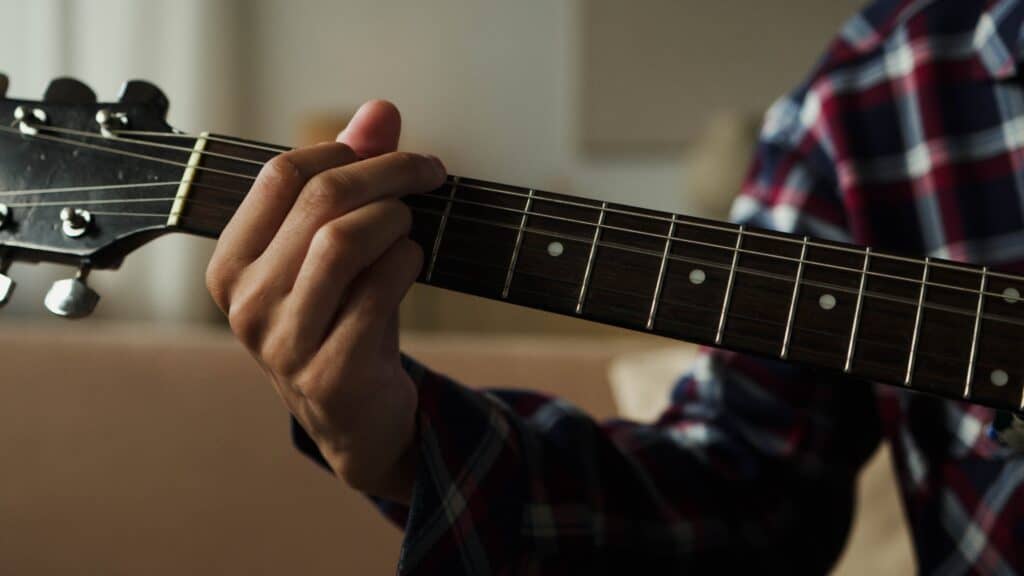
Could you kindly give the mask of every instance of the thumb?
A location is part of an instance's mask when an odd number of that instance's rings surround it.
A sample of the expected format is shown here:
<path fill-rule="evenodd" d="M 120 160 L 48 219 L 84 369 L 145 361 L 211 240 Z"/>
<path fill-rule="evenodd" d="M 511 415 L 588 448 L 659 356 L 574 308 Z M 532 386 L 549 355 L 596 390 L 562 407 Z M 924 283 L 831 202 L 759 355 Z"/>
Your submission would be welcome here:
<path fill-rule="evenodd" d="M 362 105 L 350 121 L 348 125 L 338 136 L 337 140 L 351 147 L 360 158 L 368 158 L 397 150 L 401 129 L 401 116 L 397 108 L 393 103 L 383 100 L 371 100 Z"/>

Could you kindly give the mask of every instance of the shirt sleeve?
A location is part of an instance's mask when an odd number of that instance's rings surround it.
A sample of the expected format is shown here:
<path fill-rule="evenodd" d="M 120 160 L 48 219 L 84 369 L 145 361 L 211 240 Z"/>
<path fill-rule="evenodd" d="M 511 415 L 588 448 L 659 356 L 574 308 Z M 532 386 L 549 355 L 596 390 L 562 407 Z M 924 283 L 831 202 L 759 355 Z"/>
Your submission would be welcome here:
<path fill-rule="evenodd" d="M 880 431 L 871 387 L 838 375 L 729 352 L 704 350 L 693 370 L 677 382 L 668 410 L 653 424 L 621 421 L 599 423 L 562 400 L 523 390 L 475 391 L 406 359 L 406 368 L 419 386 L 417 478 L 410 507 L 378 501 L 384 512 L 406 528 L 399 566 L 400 574 L 637 573 L 638 569 L 820 573 L 827 571 L 842 549 L 850 523 L 856 473 L 878 444 Z M 733 212 L 737 220 L 760 226 L 839 239 L 845 238 L 844 212 L 822 133 L 807 125 L 806 94 L 783 99 L 770 110 L 747 185 Z M 315 447 L 299 431 L 298 444 L 316 458 Z"/>

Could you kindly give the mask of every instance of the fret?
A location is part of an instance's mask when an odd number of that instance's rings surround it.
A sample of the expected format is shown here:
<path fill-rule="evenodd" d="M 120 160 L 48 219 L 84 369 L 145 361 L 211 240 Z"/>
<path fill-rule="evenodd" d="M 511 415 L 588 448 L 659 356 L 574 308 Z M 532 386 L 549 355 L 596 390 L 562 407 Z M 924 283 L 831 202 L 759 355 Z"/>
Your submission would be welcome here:
<path fill-rule="evenodd" d="M 563 196 L 547 193 L 535 192 L 530 211 L 525 223 L 515 270 L 509 288 L 507 301 L 559 313 L 574 315 L 590 254 L 591 242 L 600 214 L 600 203 L 592 200 L 572 198 L 573 204 L 561 203 Z M 512 230 L 517 233 L 518 221 Z"/>
<path fill-rule="evenodd" d="M 597 253 L 598 244 L 601 234 L 601 229 L 605 219 L 606 214 L 607 202 L 602 202 L 601 208 L 597 224 L 595 227 L 589 255 L 575 310 L 576 314 L 582 313 L 587 290 L 593 268 L 594 261 Z"/>
<path fill-rule="evenodd" d="M 796 310 L 805 261 L 808 245 L 808 237 L 804 235 L 801 250 L 789 311 L 787 318 L 783 343 L 780 354 L 781 359 L 786 359 L 788 355 L 792 332 L 794 318 Z"/>
<path fill-rule="evenodd" d="M 1024 340 L 1024 327 L 1020 323 L 1024 309 L 1024 300 L 1020 299 L 1024 291 L 1024 281 L 1019 278 L 1012 278 L 991 272 L 987 274 L 988 285 L 983 305 L 984 313 L 981 317 L 977 343 L 975 368 L 971 385 L 971 402 L 979 402 L 1009 410 L 1020 410 L 1024 393 L 1024 356 L 1021 345 Z"/>
<path fill-rule="evenodd" d="M 501 298 L 508 278 L 508 266 L 525 213 L 526 191 L 504 186 L 478 186 L 474 180 L 462 178 L 459 182 L 456 197 L 437 191 L 422 196 L 432 203 L 434 213 L 440 214 L 437 229 L 441 230 L 440 220 L 449 201 L 451 205 L 438 249 L 438 253 L 430 283 L 437 286 L 491 298 Z M 435 244 L 438 233 L 428 239 Z"/>
<path fill-rule="evenodd" d="M 658 273 L 658 278 L 655 286 L 655 290 L 651 301 L 651 305 L 646 326 L 646 330 L 652 330 L 654 326 L 654 322 L 663 285 L 669 257 L 672 245 L 676 227 L 676 214 L 671 215 L 671 221 L 664 248 Z"/>
<path fill-rule="evenodd" d="M 911 342 L 910 351 L 908 356 L 906 372 L 904 379 L 904 385 L 910 386 L 912 378 L 919 337 L 929 273 L 930 263 L 930 258 L 925 258 L 924 263 L 915 317 L 914 326 Z"/>
<path fill-rule="evenodd" d="M 741 225 L 738 230 L 727 282 L 724 298 L 715 337 L 715 344 L 721 344 L 729 306 L 731 300 L 733 288 L 735 282 L 736 270 L 739 258 L 745 226 Z"/>
<path fill-rule="evenodd" d="M 507 299 L 509 292 L 516 263 L 518 258 L 528 214 L 532 206 L 534 194 L 534 190 L 530 189 L 528 193 L 524 210 L 518 226 L 515 243 L 508 268 L 508 272 L 502 292 L 502 298 Z"/>
<path fill-rule="evenodd" d="M 677 218 L 657 311 L 654 321 L 654 331 L 660 334 L 711 345 L 714 340 L 731 264 L 738 227 L 729 224 L 714 228 L 702 226 L 707 221 L 686 217 Z M 664 247 L 654 248 L 659 251 Z M 661 264 L 657 258 L 656 265 Z"/>
<path fill-rule="evenodd" d="M 747 234 L 745 229 L 738 240 L 742 247 L 737 251 L 732 250 L 738 241 L 731 242 L 729 250 L 736 258 L 730 261 L 729 274 L 733 279 L 731 291 L 726 281 L 727 300 L 723 297 L 722 307 L 726 309 L 724 325 L 718 317 L 722 330 L 720 345 L 777 358 L 785 340 L 794 284 L 804 246 L 798 237 L 780 234 Z"/>
<path fill-rule="evenodd" d="M 665 248 L 670 240 L 668 232 L 671 227 L 672 215 L 651 211 L 640 211 L 609 203 L 605 208 L 598 248 L 593 260 L 592 270 L 587 288 L 584 317 L 624 327 L 643 330 L 651 319 L 651 294 L 656 292 Z"/>
<path fill-rule="evenodd" d="M 919 328 L 912 378 L 913 388 L 925 391 L 940 393 L 952 398 L 961 397 L 965 386 L 965 373 L 969 371 L 971 349 L 976 320 L 975 312 L 979 297 L 977 293 L 980 271 L 971 267 L 952 267 L 930 259 L 926 291 L 923 301 L 924 308 Z"/>
<path fill-rule="evenodd" d="M 819 240 L 809 241 L 803 261 L 803 268 L 793 321 L 787 359 L 811 363 L 837 370 L 844 369 L 847 354 L 851 329 L 856 311 L 857 296 L 862 278 L 863 252 L 845 249 L 836 243 Z"/>
<path fill-rule="evenodd" d="M 972 332 L 971 343 L 967 373 L 964 385 L 963 398 L 968 401 L 971 396 L 971 386 L 974 376 L 976 364 L 978 339 L 984 307 L 984 300 L 988 282 L 988 268 L 983 266 L 977 302 L 977 307 L 975 313 L 974 326 Z"/>
<path fill-rule="evenodd" d="M 439 228 L 433 245 L 429 262 L 426 273 L 425 280 L 429 283 L 432 278 L 437 259 L 447 222 L 452 209 L 453 202 L 460 178 L 456 176 L 452 180 L 448 199 L 441 216 Z"/>
<path fill-rule="evenodd" d="M 913 340 L 923 307 L 918 305 L 921 301 L 921 278 L 924 274 L 925 262 L 916 260 L 890 258 L 883 255 L 876 255 L 870 259 L 853 359 L 853 373 L 861 377 L 901 384 L 905 383 L 909 357 L 916 357 Z"/>
<path fill-rule="evenodd" d="M 854 355 L 857 336 L 859 330 L 863 306 L 864 294 L 870 263 L 871 248 L 867 247 L 864 252 L 864 258 L 860 281 L 857 293 L 856 307 L 852 324 L 847 352 L 843 370 L 848 373 L 851 372 Z"/>

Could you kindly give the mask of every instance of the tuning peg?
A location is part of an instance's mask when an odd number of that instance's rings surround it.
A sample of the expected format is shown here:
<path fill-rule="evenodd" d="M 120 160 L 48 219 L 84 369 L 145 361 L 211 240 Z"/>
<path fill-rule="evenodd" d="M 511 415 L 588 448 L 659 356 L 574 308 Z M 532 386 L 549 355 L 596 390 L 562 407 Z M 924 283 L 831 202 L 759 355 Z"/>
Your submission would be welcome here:
<path fill-rule="evenodd" d="M 6 274 L 10 264 L 10 258 L 4 255 L 0 257 L 0 306 L 2 306 L 8 302 L 9 298 L 15 287 L 15 282 L 8 276 Z"/>
<path fill-rule="evenodd" d="M 8 86 L 8 77 L 4 74 L 0 73 L 0 97 L 5 97 Z"/>
<path fill-rule="evenodd" d="M 100 298 L 97 292 L 90 288 L 86 282 L 90 268 L 86 264 L 79 271 L 76 277 L 55 281 L 47 293 L 44 302 L 45 307 L 52 313 L 58 316 L 69 318 L 79 318 L 87 316 L 92 313 Z"/>
<path fill-rule="evenodd" d="M 141 80 L 129 80 L 122 86 L 119 98 L 120 102 L 126 104 L 147 104 L 157 107 L 165 115 L 170 103 L 161 89 L 149 82 Z"/>
<path fill-rule="evenodd" d="M 51 81 L 47 88 L 43 98 L 44 102 L 70 104 L 86 104 L 95 103 L 97 100 L 95 93 L 87 85 L 76 79 L 68 77 L 61 77 Z"/>

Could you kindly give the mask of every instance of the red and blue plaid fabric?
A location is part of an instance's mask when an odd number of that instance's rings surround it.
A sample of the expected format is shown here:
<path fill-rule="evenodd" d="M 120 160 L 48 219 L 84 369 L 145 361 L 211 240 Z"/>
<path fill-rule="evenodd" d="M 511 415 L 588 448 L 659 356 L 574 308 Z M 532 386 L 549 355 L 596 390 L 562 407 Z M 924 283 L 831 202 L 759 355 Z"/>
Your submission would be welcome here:
<path fill-rule="evenodd" d="M 994 414 L 985 408 L 921 396 L 738 354 L 708 351 L 674 389 L 670 407 L 656 423 L 597 422 L 562 401 L 526 391 L 473 392 L 409 360 L 407 368 L 420 385 L 418 475 L 411 507 L 379 503 L 407 531 L 398 569 L 401 574 L 583 574 L 755 570 L 759 573 L 827 572 L 844 545 L 851 517 L 856 473 L 882 440 L 890 444 L 921 572 L 943 574 L 1024 572 L 1024 458 L 995 443 L 985 432 Z M 976 262 L 1024 273 L 1024 93 L 1018 67 L 1024 56 L 1024 6 L 1019 0 L 884 0 L 873 3 L 844 26 L 806 83 L 768 111 L 749 181 L 734 207 L 734 218 L 748 224 L 917 254 Z M 299 446 L 316 458 L 315 447 L 296 429 Z"/>

